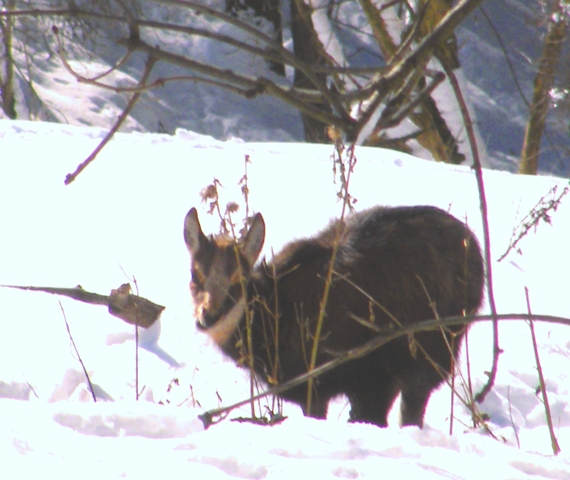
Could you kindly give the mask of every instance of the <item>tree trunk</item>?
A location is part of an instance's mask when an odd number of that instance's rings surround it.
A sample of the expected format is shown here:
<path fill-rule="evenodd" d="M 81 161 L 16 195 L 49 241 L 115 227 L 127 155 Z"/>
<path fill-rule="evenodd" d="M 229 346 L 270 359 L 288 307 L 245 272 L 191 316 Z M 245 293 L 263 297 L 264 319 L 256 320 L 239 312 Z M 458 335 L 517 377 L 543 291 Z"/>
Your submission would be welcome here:
<path fill-rule="evenodd" d="M 283 44 L 282 25 L 282 21 L 280 0 L 226 0 L 226 11 L 237 15 L 238 12 L 247 8 L 253 9 L 256 16 L 265 18 L 272 23 L 275 41 L 281 45 Z M 269 62 L 271 70 L 280 75 L 285 76 L 285 69 L 283 64 L 276 62 Z"/>
<path fill-rule="evenodd" d="M 321 53 L 320 49 L 316 46 L 318 41 L 311 18 L 310 8 L 304 4 L 303 0 L 290 0 L 291 10 L 291 32 L 293 40 L 294 50 L 295 56 L 308 64 L 315 65 L 321 65 L 326 63 L 325 57 Z M 304 128 L 305 141 L 313 143 L 332 143 L 326 133 L 328 125 L 325 124 L 305 114 L 301 114 Z M 311 90 L 316 90 L 314 84 L 308 79 L 306 75 L 295 68 L 294 79 L 294 87 L 297 88 Z M 329 106 L 321 105 L 320 108 L 331 111 Z M 324 79 L 326 74 L 317 74 Z"/>
<path fill-rule="evenodd" d="M 526 129 L 519 168 L 519 173 L 526 174 L 536 174 L 538 170 L 538 157 L 542 135 L 545 127 L 546 119 L 550 104 L 550 91 L 553 83 L 556 66 L 559 60 L 561 50 L 566 34 L 566 19 L 561 1 L 549 18 L 549 25 L 539 66 L 534 82 L 533 97 Z"/>
<path fill-rule="evenodd" d="M 14 90 L 14 63 L 12 55 L 12 40 L 14 17 L 8 16 L 0 22 L 0 26 L 2 34 L 4 51 L 1 61 L 0 83 L 1 95 L 1 104 L 4 112 L 10 119 L 15 119 L 16 117 Z M 11 11 L 15 9 L 15 0 L 8 0 L 5 4 L 6 10 Z"/>

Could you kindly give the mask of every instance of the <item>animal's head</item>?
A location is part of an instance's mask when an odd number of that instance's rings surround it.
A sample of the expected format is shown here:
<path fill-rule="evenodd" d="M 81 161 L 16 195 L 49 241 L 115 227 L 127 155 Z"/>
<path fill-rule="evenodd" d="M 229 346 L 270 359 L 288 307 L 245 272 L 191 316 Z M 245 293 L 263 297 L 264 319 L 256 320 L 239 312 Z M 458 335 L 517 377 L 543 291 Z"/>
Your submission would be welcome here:
<path fill-rule="evenodd" d="M 196 209 L 192 208 L 186 216 L 184 226 L 184 236 L 186 244 L 191 255 L 191 275 L 190 290 L 194 301 L 197 326 L 202 329 L 210 329 L 221 319 L 227 317 L 230 312 L 235 310 L 237 305 L 241 305 L 242 313 L 245 304 L 242 300 L 243 296 L 243 287 L 247 282 L 262 248 L 265 236 L 265 223 L 260 213 L 255 215 L 247 232 L 238 240 L 229 239 L 225 237 L 206 236 L 202 231 L 198 218 Z"/>

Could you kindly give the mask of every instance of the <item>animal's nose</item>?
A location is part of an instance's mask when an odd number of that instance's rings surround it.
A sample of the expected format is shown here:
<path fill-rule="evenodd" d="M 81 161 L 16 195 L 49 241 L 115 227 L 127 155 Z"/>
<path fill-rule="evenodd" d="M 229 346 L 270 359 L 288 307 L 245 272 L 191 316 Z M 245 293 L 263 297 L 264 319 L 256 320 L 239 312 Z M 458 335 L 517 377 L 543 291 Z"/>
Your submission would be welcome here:
<path fill-rule="evenodd" d="M 217 320 L 217 316 L 214 315 L 210 313 L 205 310 L 202 310 L 201 314 L 197 316 L 197 321 L 196 323 L 199 329 L 205 330 L 209 328 L 215 324 Z"/>
<path fill-rule="evenodd" d="M 195 315 L 198 323 L 200 324 L 201 328 L 206 329 L 210 327 L 215 323 L 216 319 L 217 309 L 214 301 L 212 295 L 208 292 L 204 292 L 200 297 L 196 304 L 196 308 Z"/>

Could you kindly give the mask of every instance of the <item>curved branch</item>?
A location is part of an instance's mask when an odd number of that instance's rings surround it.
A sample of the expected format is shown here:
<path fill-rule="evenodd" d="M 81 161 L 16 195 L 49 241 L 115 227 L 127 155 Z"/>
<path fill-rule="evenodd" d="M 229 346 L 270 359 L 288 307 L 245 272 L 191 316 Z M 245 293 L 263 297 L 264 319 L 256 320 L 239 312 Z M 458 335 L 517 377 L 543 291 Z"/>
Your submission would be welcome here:
<path fill-rule="evenodd" d="M 178 25 L 150 20 L 145 20 L 137 19 L 137 24 L 142 27 L 174 32 L 183 33 L 192 36 L 198 36 L 221 42 L 236 48 L 268 60 L 285 63 L 292 65 L 291 58 L 286 58 L 281 53 L 283 52 L 276 53 L 276 49 L 272 45 L 270 49 L 264 49 L 238 40 L 233 37 L 215 32 L 189 26 Z M 297 59 L 295 63 L 300 63 Z"/>
<path fill-rule="evenodd" d="M 141 51 L 153 56 L 155 59 L 178 65 L 184 68 L 194 70 L 227 83 L 220 83 L 219 86 L 225 87 L 237 86 L 246 89 L 245 96 L 252 97 L 264 93 L 272 95 L 291 105 L 295 108 L 314 117 L 326 123 L 342 129 L 352 129 L 355 123 L 350 117 L 343 119 L 332 113 L 317 108 L 306 102 L 308 99 L 294 89 L 286 89 L 263 77 L 255 79 L 238 74 L 230 70 L 225 70 L 179 55 L 153 47 L 141 40 L 125 40 L 123 43 L 130 48 Z"/>
<path fill-rule="evenodd" d="M 302 71 L 338 114 L 345 121 L 349 121 L 351 117 L 348 110 L 337 97 L 331 89 L 327 86 L 326 82 L 319 78 L 314 69 L 314 65 L 310 65 L 305 63 L 275 40 L 254 27 L 234 17 L 214 9 L 191 1 L 177 0 L 155 0 L 160 3 L 179 6 L 185 6 L 200 13 L 212 16 L 236 27 L 253 36 L 266 44 L 278 54 L 279 62 L 287 63 L 298 70 Z"/>
<path fill-rule="evenodd" d="M 503 321 L 530 320 L 570 326 L 570 318 L 547 315 L 523 314 L 511 314 L 460 316 L 429 320 L 400 328 L 395 331 L 389 331 L 377 336 L 363 345 L 339 354 L 336 358 L 322 364 L 313 370 L 267 390 L 253 397 L 223 408 L 210 410 L 199 416 L 206 428 L 216 422 L 216 418 L 224 415 L 234 409 L 269 395 L 277 395 L 307 382 L 311 379 L 321 375 L 345 363 L 365 356 L 393 340 L 402 336 L 429 330 L 439 330 L 444 327 L 480 322 L 499 320 Z"/>
<path fill-rule="evenodd" d="M 476 402 L 482 403 L 494 385 L 498 368 L 499 355 L 501 351 L 499 344 L 498 317 L 495 303 L 493 281 L 490 234 L 488 218 L 488 208 L 485 191 L 485 187 L 479 153 L 472 120 L 468 110 L 466 102 L 456 77 L 452 69 L 443 64 L 454 92 L 462 115 L 472 153 L 477 184 L 478 188 L 483 227 L 483 235 L 487 284 L 487 291 L 491 313 L 493 320 L 493 356 L 492 367 L 487 382 L 475 397 Z"/>
<path fill-rule="evenodd" d="M 119 93 L 139 93 L 157 88 L 162 87 L 167 83 L 178 81 L 198 82 L 226 89 L 243 96 L 247 98 L 251 98 L 252 94 L 251 90 L 246 90 L 240 89 L 228 84 L 210 79 L 196 76 L 186 75 L 175 76 L 164 78 L 159 78 L 152 82 L 144 85 L 139 84 L 131 87 L 121 86 L 115 86 L 100 82 L 99 79 L 109 75 L 118 68 L 119 64 L 123 62 L 133 52 L 130 52 L 119 62 L 102 74 L 89 78 L 77 73 L 69 63 L 61 46 L 59 52 L 59 57 L 64 67 L 78 82 L 93 85 L 99 88 Z"/>
<path fill-rule="evenodd" d="M 89 156 L 86 160 L 79 165 L 73 173 L 67 175 L 64 182 L 66 186 L 73 182 L 82 171 L 92 162 L 107 143 L 108 143 L 124 122 L 140 98 L 140 92 L 136 92 L 132 97 L 112 128 L 107 134 L 97 147 Z M 138 86 L 143 87 L 148 79 L 156 62 L 155 58 L 149 55 L 146 62 L 144 71 Z"/>

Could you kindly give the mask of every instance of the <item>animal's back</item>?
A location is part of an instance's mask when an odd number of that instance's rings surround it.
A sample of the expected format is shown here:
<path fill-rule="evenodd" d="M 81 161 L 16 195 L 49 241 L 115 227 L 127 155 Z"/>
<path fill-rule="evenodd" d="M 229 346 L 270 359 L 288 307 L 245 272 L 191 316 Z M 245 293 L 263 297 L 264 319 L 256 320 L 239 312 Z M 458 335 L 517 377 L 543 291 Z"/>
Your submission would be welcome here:
<path fill-rule="evenodd" d="M 368 318 L 370 302 L 378 308 L 382 307 L 403 324 L 444 316 L 457 315 L 477 309 L 481 303 L 483 280 L 482 258 L 476 239 L 464 224 L 435 206 L 388 208 L 378 207 L 350 215 L 340 236 L 334 268 L 332 293 L 329 302 L 330 316 L 334 322 L 344 322 L 349 328 L 358 324 L 347 320 L 351 313 L 362 312 Z M 275 270 L 281 292 L 285 293 L 282 304 L 296 305 L 302 303 L 308 319 L 313 319 L 319 308 L 325 279 L 333 251 L 338 222 L 334 222 L 313 238 L 292 242 L 275 258 Z M 384 311 L 374 318 L 380 322 L 393 320 Z"/>
<path fill-rule="evenodd" d="M 349 216 L 340 236 L 334 267 L 333 281 L 319 347 L 318 365 L 350 349 L 359 346 L 376 336 L 377 329 L 413 323 L 438 317 L 454 316 L 475 311 L 481 305 L 483 282 L 482 258 L 476 239 L 464 224 L 445 212 L 432 206 L 390 208 L 377 207 Z M 426 403 L 430 393 L 450 373 L 462 336 L 462 326 L 447 331 L 423 332 L 414 335 L 415 345 L 406 337 L 393 341 L 364 358 L 351 362 L 320 379 L 316 391 L 318 399 L 312 410 L 319 416 L 325 416 L 327 400 L 340 393 L 346 393 L 352 402 L 351 418 L 385 425 L 387 410 L 400 390 L 403 395 L 402 422 L 421 424 Z M 335 222 L 313 238 L 290 243 L 276 259 L 273 267 L 278 277 L 279 304 L 282 321 L 280 327 L 283 337 L 281 349 L 283 379 L 287 379 L 306 371 L 307 360 L 300 353 L 313 345 L 311 336 L 318 317 L 324 284 L 339 223 Z M 301 404 L 307 392 L 301 388 L 284 395 Z"/>
<path fill-rule="evenodd" d="M 482 257 L 475 237 L 463 223 L 444 211 L 431 206 L 418 207 L 374 208 L 355 215 L 349 218 L 345 236 L 342 240 L 335 270 L 347 276 L 346 280 L 369 292 L 376 300 L 383 299 L 386 308 L 403 323 L 413 322 L 426 313 L 430 319 L 436 315 L 447 316 L 477 309 L 481 302 L 483 281 Z M 419 305 L 424 305 L 422 311 L 418 310 Z"/>

